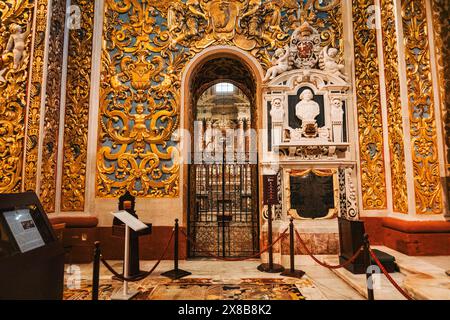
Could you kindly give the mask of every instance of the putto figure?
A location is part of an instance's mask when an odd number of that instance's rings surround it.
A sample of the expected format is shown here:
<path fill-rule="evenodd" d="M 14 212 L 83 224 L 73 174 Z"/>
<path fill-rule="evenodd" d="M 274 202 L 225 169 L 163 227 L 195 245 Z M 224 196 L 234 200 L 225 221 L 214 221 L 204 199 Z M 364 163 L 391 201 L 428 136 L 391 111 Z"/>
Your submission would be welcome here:
<path fill-rule="evenodd" d="M 22 29 L 20 25 L 13 23 L 10 27 L 10 32 L 11 34 L 6 48 L 5 53 L 7 53 L 12 51 L 13 55 L 13 68 L 18 69 L 24 58 L 25 54 L 26 45 L 27 39 L 30 33 L 30 25 L 28 24 L 25 32 L 22 32 Z"/>
<path fill-rule="evenodd" d="M 289 54 L 290 54 L 288 45 L 287 47 L 286 45 L 285 49 L 281 49 L 281 48 L 276 50 L 274 55 L 272 58 L 272 64 L 273 66 L 267 70 L 266 74 L 263 80 L 265 82 L 274 78 L 278 75 L 288 70 L 289 68 Z"/>
<path fill-rule="evenodd" d="M 343 68 L 344 70 L 344 65 L 342 64 L 337 63 L 337 59 L 338 51 L 336 48 L 330 48 L 327 46 L 325 46 L 322 51 L 320 55 L 319 62 L 320 69 L 343 79 L 343 80 L 348 81 L 348 79 L 342 72 Z"/>

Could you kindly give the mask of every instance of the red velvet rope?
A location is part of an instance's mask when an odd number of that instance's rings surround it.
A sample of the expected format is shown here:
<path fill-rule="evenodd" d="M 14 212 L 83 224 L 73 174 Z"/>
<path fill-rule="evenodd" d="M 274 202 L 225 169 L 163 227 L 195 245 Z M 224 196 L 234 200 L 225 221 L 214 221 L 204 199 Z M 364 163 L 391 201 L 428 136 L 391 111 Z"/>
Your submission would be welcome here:
<path fill-rule="evenodd" d="M 206 250 L 203 251 L 209 256 L 215 258 L 219 260 L 228 261 L 243 261 L 255 258 L 267 251 L 272 247 L 280 240 L 285 236 L 287 231 L 289 231 L 287 227 L 276 240 L 272 242 L 272 244 L 268 246 L 263 250 L 249 257 L 243 258 L 226 258 L 215 255 L 210 252 Z M 182 234 L 186 237 L 186 239 L 192 243 L 193 247 L 201 248 L 201 246 L 198 246 L 198 244 L 182 230 Z"/>
<path fill-rule="evenodd" d="M 136 277 L 130 278 L 125 277 L 114 270 L 113 268 L 105 259 L 101 258 L 101 261 L 104 265 L 112 274 L 118 278 L 123 281 L 131 282 L 135 282 L 140 281 L 149 276 L 155 270 L 162 260 L 166 254 L 170 244 L 173 238 L 175 231 L 173 230 L 165 248 L 163 252 L 158 260 L 152 268 L 147 272 L 145 272 L 140 275 Z"/>
<path fill-rule="evenodd" d="M 381 262 L 379 260 L 376 255 L 372 250 L 370 247 L 369 250 L 371 256 L 383 273 L 386 277 L 391 283 L 405 298 L 409 300 L 413 300 L 411 296 L 406 293 L 395 281 L 389 274 L 385 269 Z"/>
<path fill-rule="evenodd" d="M 342 264 L 340 264 L 333 266 L 321 261 L 315 257 L 312 253 L 308 248 L 305 243 L 300 236 L 300 235 L 296 229 L 295 233 L 298 239 L 298 240 L 305 250 L 306 252 L 312 259 L 323 267 L 330 269 L 337 269 L 345 267 L 355 261 L 358 257 L 364 250 L 364 245 L 361 245 L 361 246 L 355 253 L 351 258 Z"/>

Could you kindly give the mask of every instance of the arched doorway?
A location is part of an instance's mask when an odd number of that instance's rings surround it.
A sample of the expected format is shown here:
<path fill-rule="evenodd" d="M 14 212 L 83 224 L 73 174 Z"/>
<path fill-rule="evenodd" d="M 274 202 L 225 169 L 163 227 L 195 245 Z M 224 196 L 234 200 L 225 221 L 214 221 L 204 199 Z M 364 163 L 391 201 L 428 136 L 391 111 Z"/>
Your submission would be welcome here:
<path fill-rule="evenodd" d="M 188 233 L 197 245 L 189 244 L 188 251 L 189 257 L 207 257 L 211 253 L 224 257 L 246 257 L 258 252 L 259 244 L 258 172 L 256 138 L 252 133 L 256 132 L 257 124 L 256 114 L 257 98 L 256 79 L 251 69 L 242 60 L 232 56 L 214 56 L 197 65 L 189 81 L 189 105 L 190 131 L 192 135 L 192 161 L 188 170 Z"/>

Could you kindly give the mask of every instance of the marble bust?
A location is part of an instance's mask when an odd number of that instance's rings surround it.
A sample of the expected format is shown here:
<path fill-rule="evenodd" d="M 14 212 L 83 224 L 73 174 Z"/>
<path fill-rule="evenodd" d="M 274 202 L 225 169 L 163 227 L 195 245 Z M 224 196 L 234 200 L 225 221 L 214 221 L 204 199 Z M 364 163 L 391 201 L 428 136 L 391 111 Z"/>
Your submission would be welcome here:
<path fill-rule="evenodd" d="M 302 126 L 306 124 L 311 123 L 315 124 L 316 122 L 315 118 L 320 114 L 320 107 L 318 103 L 313 100 L 313 92 L 309 89 L 305 89 L 300 95 L 300 102 L 297 103 L 296 108 L 296 115 L 302 122 Z"/>

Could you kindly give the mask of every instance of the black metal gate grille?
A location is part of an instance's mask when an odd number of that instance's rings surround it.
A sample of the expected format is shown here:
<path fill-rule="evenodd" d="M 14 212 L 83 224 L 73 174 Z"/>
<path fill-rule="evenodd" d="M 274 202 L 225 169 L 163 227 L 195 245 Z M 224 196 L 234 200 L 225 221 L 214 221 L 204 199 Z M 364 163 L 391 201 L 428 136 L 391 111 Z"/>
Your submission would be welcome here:
<path fill-rule="evenodd" d="M 191 237 L 198 246 L 190 245 L 189 251 L 191 257 L 207 257 L 209 252 L 222 257 L 246 257 L 257 253 L 259 247 L 257 195 L 257 165 L 242 161 L 242 163 L 224 163 L 220 160 L 220 163 L 215 162 L 195 164 L 191 165 L 190 174 L 190 199 L 189 232 Z M 247 154 L 244 159 L 249 159 Z"/>

